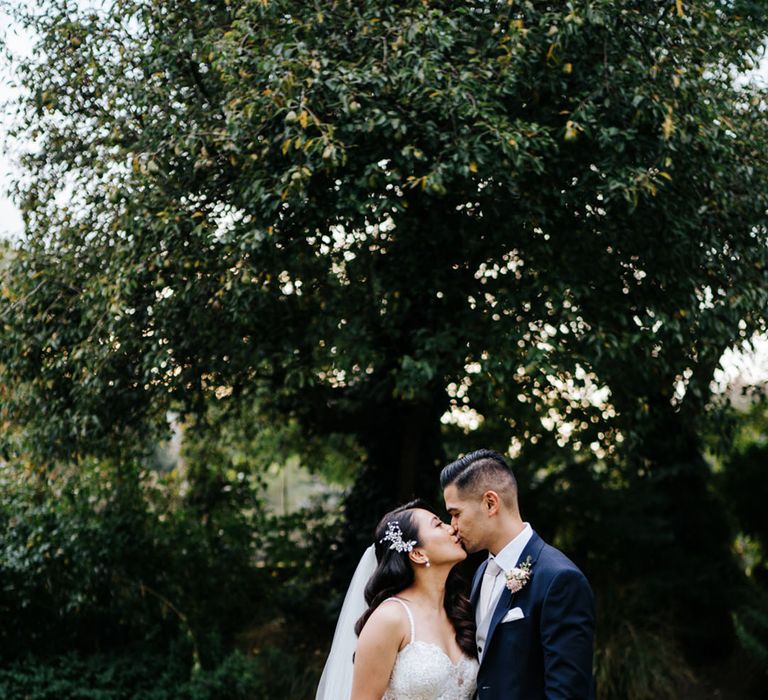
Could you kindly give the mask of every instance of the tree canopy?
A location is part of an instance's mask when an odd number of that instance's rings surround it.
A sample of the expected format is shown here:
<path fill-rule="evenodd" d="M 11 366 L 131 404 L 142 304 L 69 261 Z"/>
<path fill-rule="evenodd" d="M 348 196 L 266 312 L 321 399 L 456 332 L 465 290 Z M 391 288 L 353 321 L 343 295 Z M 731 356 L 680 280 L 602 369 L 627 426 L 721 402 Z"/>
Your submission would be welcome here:
<path fill-rule="evenodd" d="M 398 462 L 431 454 L 419 448 L 450 404 L 445 385 L 462 385 L 469 367 L 479 376 L 465 396 L 485 414 L 500 400 L 514 435 L 530 437 L 541 433 L 541 416 L 569 422 L 571 439 L 611 449 L 619 432 L 640 431 L 652 406 L 667 412 L 677 382 L 687 383 L 686 404 L 701 400 L 723 348 L 763 324 L 766 298 L 764 95 L 732 78 L 751 66 L 764 37 L 766 17 L 759 3 L 685 2 L 462 2 L 216 2 L 117 0 L 96 12 L 72 2 L 45 4 L 28 18 L 39 32 L 38 51 L 20 73 L 28 92 L 17 134 L 35 144 L 24 160 L 30 176 L 19 185 L 28 233 L 4 288 L 3 372 L 16 389 L 9 402 L 17 419 L 39 428 L 39 445 L 58 450 L 90 450 L 103 438 L 162 422 L 170 406 L 194 411 L 206 396 L 235 397 L 260 389 L 271 403 L 319 430 L 353 431 L 379 442 L 382 427 L 407 432 L 410 424 L 423 434 L 401 442 Z M 614 412 L 568 396 L 587 377 L 608 388 Z"/>

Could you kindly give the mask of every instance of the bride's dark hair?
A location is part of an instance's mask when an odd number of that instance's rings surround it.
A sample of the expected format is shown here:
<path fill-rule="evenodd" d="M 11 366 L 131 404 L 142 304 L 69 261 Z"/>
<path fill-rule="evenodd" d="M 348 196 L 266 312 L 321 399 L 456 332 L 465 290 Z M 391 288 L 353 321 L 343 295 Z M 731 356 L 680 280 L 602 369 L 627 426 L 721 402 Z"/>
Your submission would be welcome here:
<path fill-rule="evenodd" d="M 403 542 L 416 541 L 417 547 L 420 542 L 418 528 L 413 515 L 414 509 L 423 509 L 436 514 L 434 509 L 422 500 L 414 500 L 399 507 L 385 515 L 376 527 L 374 544 L 377 562 L 377 566 L 366 586 L 364 593 L 368 608 L 355 625 L 355 631 L 358 636 L 371 615 L 382 602 L 409 587 L 415 580 L 413 565 L 407 553 L 390 548 L 390 540 L 382 541 L 387 531 L 388 523 L 395 522 L 400 526 Z M 444 602 L 445 611 L 455 630 L 457 643 L 464 653 L 471 658 L 477 657 L 474 617 L 469 599 L 465 594 L 466 583 L 454 566 L 447 579 Z"/>

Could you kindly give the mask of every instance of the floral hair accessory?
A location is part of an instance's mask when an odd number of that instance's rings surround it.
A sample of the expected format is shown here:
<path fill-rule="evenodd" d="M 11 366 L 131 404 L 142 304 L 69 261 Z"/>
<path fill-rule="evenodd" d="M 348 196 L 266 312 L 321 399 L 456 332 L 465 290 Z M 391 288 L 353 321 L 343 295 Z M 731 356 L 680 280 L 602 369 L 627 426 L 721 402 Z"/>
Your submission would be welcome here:
<path fill-rule="evenodd" d="M 406 552 L 411 552 L 417 543 L 414 539 L 407 542 L 403 541 L 402 532 L 398 522 L 396 521 L 391 521 L 387 523 L 387 530 L 381 542 L 389 541 L 391 544 L 389 548 L 391 550 L 395 550 L 401 553 Z"/>
<path fill-rule="evenodd" d="M 519 567 L 516 567 L 505 573 L 506 579 L 506 586 L 512 593 L 516 593 L 522 589 L 529 581 L 531 577 L 531 571 L 532 565 L 531 558 L 529 555 L 525 562 L 521 563 Z"/>

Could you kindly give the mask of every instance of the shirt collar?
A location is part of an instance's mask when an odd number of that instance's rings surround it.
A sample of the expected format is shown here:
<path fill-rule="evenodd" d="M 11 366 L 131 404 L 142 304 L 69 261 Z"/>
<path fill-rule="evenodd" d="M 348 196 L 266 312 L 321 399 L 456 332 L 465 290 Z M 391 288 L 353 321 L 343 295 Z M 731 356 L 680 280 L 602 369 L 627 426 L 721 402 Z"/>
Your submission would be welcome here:
<path fill-rule="evenodd" d="M 492 555 L 488 558 L 494 559 L 502 570 L 506 572 L 515 567 L 525 547 L 533 535 L 532 527 L 526 522 L 522 531 L 512 540 L 494 557 Z"/>

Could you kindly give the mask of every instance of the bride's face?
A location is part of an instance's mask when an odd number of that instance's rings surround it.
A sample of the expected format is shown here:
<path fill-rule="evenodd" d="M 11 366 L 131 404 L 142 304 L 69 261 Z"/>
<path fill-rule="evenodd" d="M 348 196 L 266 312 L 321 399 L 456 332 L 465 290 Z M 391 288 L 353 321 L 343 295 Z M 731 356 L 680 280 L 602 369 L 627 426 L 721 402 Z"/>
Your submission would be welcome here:
<path fill-rule="evenodd" d="M 432 566 L 444 564 L 453 564 L 463 560 L 467 555 L 460 543 L 456 533 L 451 525 L 442 521 L 438 516 L 424 509 L 414 509 L 413 518 L 418 530 L 419 544 L 418 549 L 423 551 Z"/>

